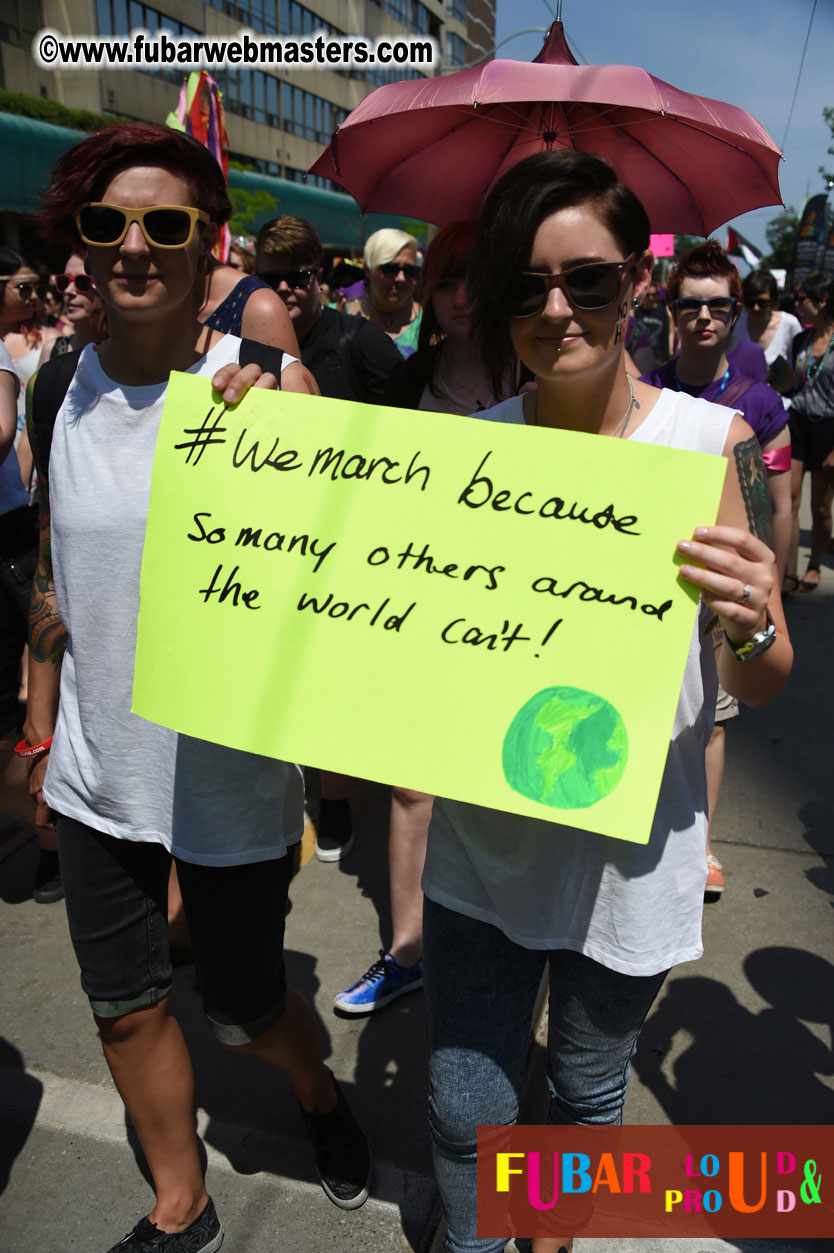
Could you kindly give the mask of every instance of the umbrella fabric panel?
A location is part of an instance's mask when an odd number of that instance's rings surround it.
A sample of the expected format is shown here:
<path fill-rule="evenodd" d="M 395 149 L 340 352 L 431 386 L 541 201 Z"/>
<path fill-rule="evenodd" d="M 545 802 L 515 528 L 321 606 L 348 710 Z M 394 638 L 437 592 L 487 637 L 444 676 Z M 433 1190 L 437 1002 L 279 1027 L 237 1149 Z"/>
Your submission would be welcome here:
<path fill-rule="evenodd" d="M 348 187 L 363 209 L 412 214 L 439 225 L 476 214 L 485 195 L 503 172 L 525 156 L 546 148 L 542 133 L 553 135 L 550 147 L 574 147 L 601 155 L 617 169 L 619 175 L 646 204 L 653 230 L 706 234 L 725 220 L 778 197 L 777 153 L 764 169 L 762 160 L 741 151 L 734 137 L 729 140 L 686 124 L 669 127 L 667 119 L 632 109 L 593 109 L 579 104 L 543 106 L 537 103 L 500 104 L 473 112 L 452 106 L 412 112 L 405 127 L 402 117 L 380 117 L 364 124 L 365 136 L 360 146 L 355 141 L 355 127 L 343 128 L 332 142 L 328 169 L 321 158 L 314 168 Z M 731 169 L 716 157 L 720 147 L 732 152 Z M 693 185 L 699 189 L 697 198 L 690 192 Z"/>
<path fill-rule="evenodd" d="M 654 231 L 705 234 L 736 215 L 764 205 L 780 203 L 777 172 L 780 153 L 754 117 L 732 105 L 680 91 L 636 66 L 577 66 L 558 20 L 533 64 L 500 59 L 440 78 L 387 85 L 370 94 L 350 115 L 312 169 L 349 189 L 364 209 L 413 214 L 438 225 L 477 213 L 485 195 L 502 173 L 527 155 L 544 149 L 573 148 L 602 155 L 644 202 Z"/>

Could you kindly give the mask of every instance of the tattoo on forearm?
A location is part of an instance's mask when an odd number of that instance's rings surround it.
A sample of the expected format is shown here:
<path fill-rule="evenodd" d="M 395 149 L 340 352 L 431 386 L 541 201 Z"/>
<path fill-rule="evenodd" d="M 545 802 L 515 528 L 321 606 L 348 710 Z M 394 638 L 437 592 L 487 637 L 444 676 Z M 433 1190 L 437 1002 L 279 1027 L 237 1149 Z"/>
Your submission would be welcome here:
<path fill-rule="evenodd" d="M 745 505 L 750 531 L 773 549 L 774 545 L 773 520 L 766 472 L 759 441 L 754 437 L 738 444 L 733 448 L 739 481 Z"/>

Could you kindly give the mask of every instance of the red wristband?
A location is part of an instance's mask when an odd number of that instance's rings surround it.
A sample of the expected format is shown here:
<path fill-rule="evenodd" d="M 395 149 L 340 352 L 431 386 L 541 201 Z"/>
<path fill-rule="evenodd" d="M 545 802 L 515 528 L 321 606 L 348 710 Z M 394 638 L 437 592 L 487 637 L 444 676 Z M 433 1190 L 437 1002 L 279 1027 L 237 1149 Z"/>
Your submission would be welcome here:
<path fill-rule="evenodd" d="M 48 752 L 52 746 L 53 736 L 49 736 L 46 740 L 39 744 L 33 746 L 29 745 L 25 739 L 21 741 L 15 746 L 14 751 L 17 756 L 30 759 L 36 759 Z"/>

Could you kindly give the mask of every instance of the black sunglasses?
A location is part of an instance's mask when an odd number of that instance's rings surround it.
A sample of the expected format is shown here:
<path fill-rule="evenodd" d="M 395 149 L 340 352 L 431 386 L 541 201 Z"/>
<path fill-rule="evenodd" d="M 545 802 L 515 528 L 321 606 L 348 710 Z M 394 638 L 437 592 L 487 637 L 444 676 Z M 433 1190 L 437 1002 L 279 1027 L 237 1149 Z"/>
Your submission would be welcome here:
<path fill-rule="evenodd" d="M 759 298 L 753 298 L 744 301 L 744 308 L 748 310 L 759 309 L 770 309 L 772 302 L 769 297 L 761 297 Z"/>
<path fill-rule="evenodd" d="M 258 277 L 276 291 L 282 283 L 286 283 L 289 288 L 300 291 L 308 289 L 311 281 L 317 270 L 309 268 L 299 268 L 286 271 L 270 271 L 258 274 Z"/>
<path fill-rule="evenodd" d="M 68 291 L 70 285 L 74 285 L 76 290 L 80 294 L 87 294 L 93 289 L 94 285 L 92 277 L 86 274 L 71 275 L 67 274 L 59 274 L 54 276 L 54 284 L 58 292 L 62 294 Z"/>
<path fill-rule="evenodd" d="M 708 309 L 709 317 L 727 321 L 733 314 L 737 305 L 736 299 L 731 297 L 716 297 L 706 300 L 692 297 L 690 298 L 678 298 L 673 303 L 677 316 L 688 319 L 698 316 L 705 305 Z"/>
<path fill-rule="evenodd" d="M 550 290 L 556 286 L 563 291 L 568 301 L 577 309 L 588 311 L 603 309 L 615 303 L 620 295 L 623 273 L 633 266 L 637 254 L 633 253 L 622 262 L 592 263 L 575 267 L 555 274 L 523 273 L 512 278 L 508 294 L 508 313 L 514 317 L 528 317 L 541 313 L 545 307 Z"/>
<path fill-rule="evenodd" d="M 377 266 L 380 273 L 387 279 L 396 279 L 400 272 L 404 275 L 405 279 L 409 281 L 415 280 L 418 276 L 420 271 L 418 266 L 414 264 L 402 264 L 392 261 L 393 262 L 383 263 Z"/>
<path fill-rule="evenodd" d="M 29 299 L 33 293 L 41 300 L 45 299 L 47 292 L 47 286 L 44 284 L 36 284 L 31 282 L 21 281 L 22 282 L 12 283 L 11 286 L 17 290 L 21 299 L 25 301 Z M 4 289 L 10 285 L 9 280 L 3 279 L 2 284 Z"/>

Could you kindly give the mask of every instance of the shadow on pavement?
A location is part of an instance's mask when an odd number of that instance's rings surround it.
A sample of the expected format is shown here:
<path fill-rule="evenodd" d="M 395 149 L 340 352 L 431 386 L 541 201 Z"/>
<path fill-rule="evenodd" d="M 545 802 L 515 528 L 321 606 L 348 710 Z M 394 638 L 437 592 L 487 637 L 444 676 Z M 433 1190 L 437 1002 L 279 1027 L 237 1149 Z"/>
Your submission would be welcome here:
<path fill-rule="evenodd" d="M 23 1058 L 20 1052 L 4 1039 L 0 1038 L 0 1140 L 0 1195 L 8 1184 L 14 1162 L 24 1147 L 35 1123 L 43 1092 L 43 1086 L 40 1081 L 26 1073 Z"/>
<path fill-rule="evenodd" d="M 832 1049 L 832 1008 L 834 1004 L 834 966 L 817 955 L 798 949 L 775 947 L 755 950 L 744 960 L 744 971 L 753 989 L 771 1005 L 755 1013 L 742 1006 L 728 987 L 711 978 L 695 976 L 671 980 L 642 1032 L 633 1064 L 636 1075 L 658 1100 L 671 1124 L 824 1124 L 834 1121 L 834 1092 L 816 1077 L 834 1074 L 834 1053 Z M 680 1034 L 687 1042 L 668 1069 L 663 1059 L 678 1046 Z M 824 1024 L 829 1035 L 826 1044 L 805 1023 Z"/>

